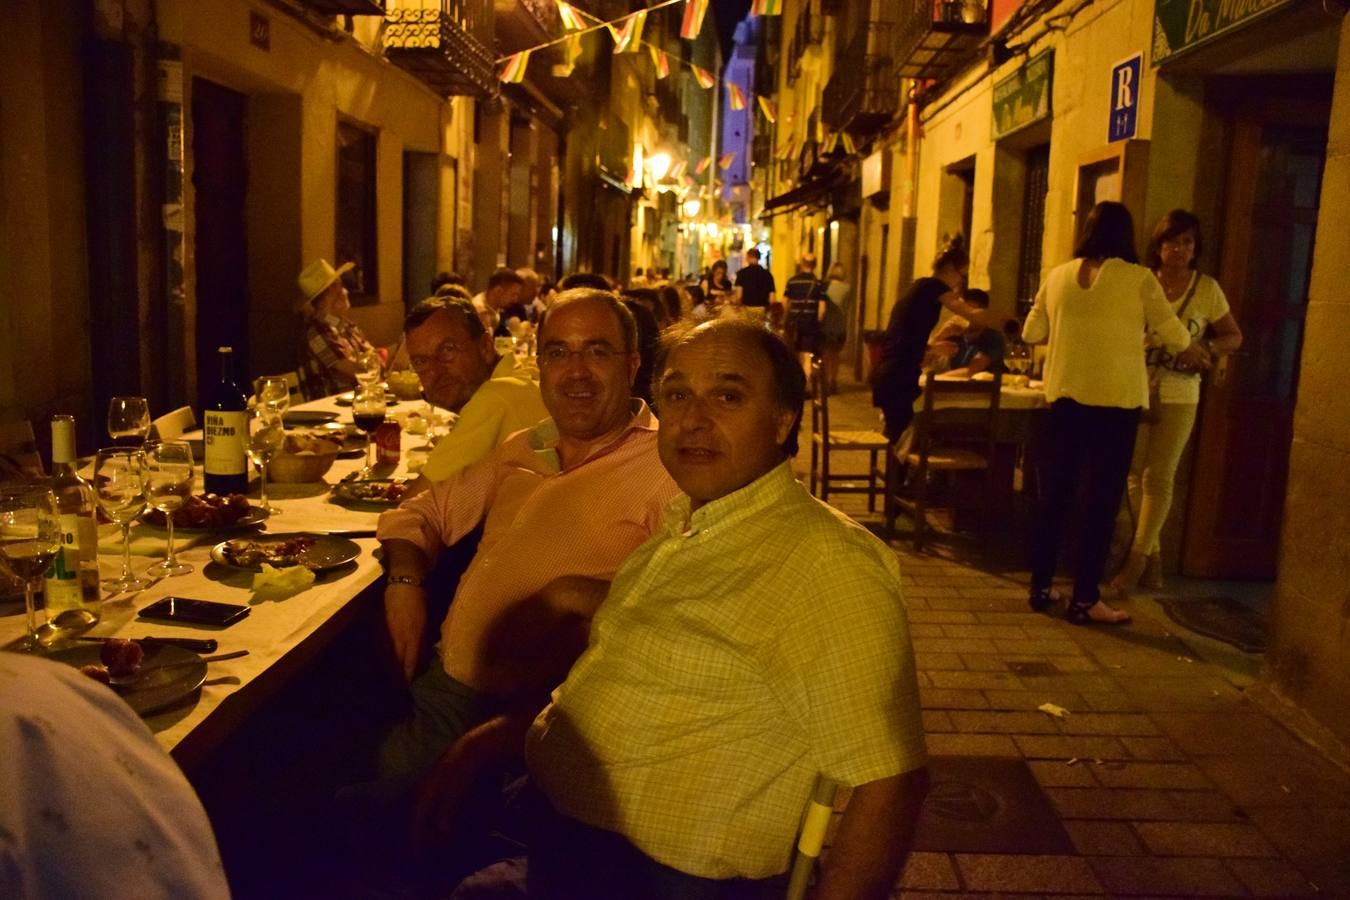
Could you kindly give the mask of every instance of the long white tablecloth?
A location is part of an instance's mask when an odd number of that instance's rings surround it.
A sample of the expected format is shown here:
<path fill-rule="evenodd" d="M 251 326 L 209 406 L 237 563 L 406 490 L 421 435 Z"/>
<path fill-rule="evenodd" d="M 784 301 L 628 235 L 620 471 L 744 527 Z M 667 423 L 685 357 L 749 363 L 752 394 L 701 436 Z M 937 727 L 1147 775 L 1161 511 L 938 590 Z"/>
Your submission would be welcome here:
<path fill-rule="evenodd" d="M 165 749 L 172 750 L 219 713 L 221 707 L 307 641 L 379 579 L 380 566 L 373 553 L 378 544 L 373 537 L 353 537 L 362 550 L 354 565 L 319 576 L 312 586 L 282 600 L 257 600 L 251 589 L 253 574 L 223 567 L 210 561 L 210 549 L 220 537 L 177 535 L 178 558 L 195 566 L 191 574 L 163 579 L 137 594 L 111 596 L 103 602 L 102 619 L 86 636 L 141 637 L 151 635 L 218 639 L 218 653 L 247 649 L 245 657 L 209 663 L 207 681 L 199 696 L 146 719 Z M 345 508 L 333 500 L 328 488 L 363 464 L 361 459 L 337 459 L 322 484 L 269 485 L 270 500 L 283 512 L 265 522 L 265 532 L 320 530 L 373 530 L 380 512 Z M 251 605 L 250 615 L 223 630 L 137 620 L 136 612 L 167 595 Z M 140 525 L 133 529 L 133 567 L 138 574 L 163 557 L 166 544 L 164 531 Z M 102 578 L 117 577 L 121 566 L 120 544 L 115 527 L 107 525 L 101 536 L 99 561 Z M 22 609 L 0 618 L 0 644 L 7 645 L 23 636 L 25 623 Z M 299 405 L 295 409 L 335 411 L 343 422 L 350 422 L 350 407 L 341 407 L 330 398 Z M 408 450 L 425 445 L 426 435 L 410 435 L 404 430 L 402 460 L 392 475 L 403 476 Z M 390 408 L 391 415 L 424 407 L 421 403 L 404 402 Z M 222 720 L 247 712 L 235 707 Z M 257 481 L 250 490 L 256 503 Z M 200 491 L 200 479 L 193 488 Z"/>

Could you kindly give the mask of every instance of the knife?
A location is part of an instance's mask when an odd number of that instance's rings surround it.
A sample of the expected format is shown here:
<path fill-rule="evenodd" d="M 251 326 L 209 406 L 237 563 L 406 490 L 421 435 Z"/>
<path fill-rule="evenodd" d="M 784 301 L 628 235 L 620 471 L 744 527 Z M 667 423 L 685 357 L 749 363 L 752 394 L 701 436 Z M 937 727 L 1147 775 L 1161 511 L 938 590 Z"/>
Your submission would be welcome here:
<path fill-rule="evenodd" d="M 198 639 L 174 637 L 155 637 L 154 636 L 130 639 L 144 647 L 151 647 L 159 645 L 167 645 L 176 646 L 197 653 L 212 653 L 218 648 L 218 642 L 214 639 Z M 111 639 L 110 637 L 79 637 L 75 640 L 86 642 L 96 642 L 101 643 Z"/>

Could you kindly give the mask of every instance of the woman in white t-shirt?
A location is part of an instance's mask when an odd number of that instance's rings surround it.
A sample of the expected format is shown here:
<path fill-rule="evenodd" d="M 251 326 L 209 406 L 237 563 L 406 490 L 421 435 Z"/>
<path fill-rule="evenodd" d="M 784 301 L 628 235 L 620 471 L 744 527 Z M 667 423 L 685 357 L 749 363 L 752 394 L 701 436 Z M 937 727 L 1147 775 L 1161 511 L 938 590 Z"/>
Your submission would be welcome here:
<path fill-rule="evenodd" d="M 1123 597 L 1138 585 L 1157 590 L 1162 587 L 1159 538 L 1171 506 L 1176 471 L 1195 421 L 1203 374 L 1223 355 L 1239 349 L 1243 337 L 1220 286 L 1214 279 L 1197 271 L 1197 262 L 1203 246 L 1199 219 L 1193 214 L 1181 209 L 1170 211 L 1155 226 L 1145 260 L 1160 282 L 1172 308 L 1187 328 L 1192 341 L 1187 350 L 1174 354 L 1158 343 L 1154 334 L 1149 335 L 1146 359 L 1150 383 L 1157 386 L 1158 407 L 1138 428 L 1128 485 L 1132 513 L 1136 512 L 1136 528 L 1130 554 L 1110 587 Z"/>
<path fill-rule="evenodd" d="M 1031 538 L 1030 607 L 1040 612 L 1053 602 L 1052 584 L 1061 537 L 1075 505 L 1079 506 L 1078 545 L 1073 594 L 1065 616 L 1075 624 L 1126 622 L 1130 615 L 1101 601 L 1099 586 L 1120 501 L 1128 474 L 1137 421 L 1148 400 L 1143 339 L 1146 329 L 1157 332 L 1161 344 L 1180 352 L 1190 342 L 1185 328 L 1169 308 L 1159 283 L 1149 270 L 1137 264 L 1130 212 L 1118 202 L 1098 202 L 1089 214 L 1073 260 L 1052 269 L 1039 290 L 1024 326 L 1023 337 L 1029 345 L 1048 341 L 1044 381 L 1049 410 L 1046 422 L 1046 452 L 1039 466 L 1042 493 Z"/>

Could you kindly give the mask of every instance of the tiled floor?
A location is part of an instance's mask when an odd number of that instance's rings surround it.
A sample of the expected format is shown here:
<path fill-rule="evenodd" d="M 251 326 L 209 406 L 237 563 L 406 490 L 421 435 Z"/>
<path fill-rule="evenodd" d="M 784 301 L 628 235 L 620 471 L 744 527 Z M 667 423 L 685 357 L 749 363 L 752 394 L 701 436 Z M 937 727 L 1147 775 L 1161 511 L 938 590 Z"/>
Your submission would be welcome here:
<path fill-rule="evenodd" d="M 1182 630 L 1144 597 L 1130 603 L 1135 622 L 1123 628 L 1075 627 L 1054 616 L 1031 613 L 1025 603 L 1026 573 L 1015 569 L 1016 535 L 997 548 L 975 546 L 971 538 L 940 543 L 922 556 L 912 553 L 904 518 L 890 543 L 900 558 L 916 653 L 929 749 L 933 755 L 1024 759 L 1077 850 L 1073 855 L 931 851 L 914 853 L 896 889 L 898 897 L 1005 896 L 1350 896 L 1350 776 L 1269 717 L 1243 694 L 1259 672 L 1260 659 Z M 835 428 L 872 427 L 875 421 L 864 390 L 852 385 L 832 402 Z M 838 505 L 880 534 L 880 515 L 867 515 L 865 497 L 848 495 Z M 1036 710 L 1047 701 L 1070 711 L 1063 719 Z"/>

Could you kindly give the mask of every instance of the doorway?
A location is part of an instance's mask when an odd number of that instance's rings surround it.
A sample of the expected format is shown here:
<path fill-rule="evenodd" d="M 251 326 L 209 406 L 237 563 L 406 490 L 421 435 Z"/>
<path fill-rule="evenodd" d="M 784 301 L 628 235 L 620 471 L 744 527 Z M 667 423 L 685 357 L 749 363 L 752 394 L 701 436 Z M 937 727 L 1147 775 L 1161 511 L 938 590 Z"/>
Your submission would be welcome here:
<path fill-rule="evenodd" d="M 430 282 L 437 273 L 438 217 L 441 197 L 440 182 L 440 160 L 437 153 L 414 151 L 404 151 L 403 233 L 403 300 L 407 310 L 428 295 Z"/>
<path fill-rule="evenodd" d="M 1253 91 L 1251 81 L 1229 95 L 1240 98 L 1229 107 L 1230 148 L 1219 239 L 1218 278 L 1245 336 L 1242 350 L 1225 359 L 1211 376 L 1202 400 L 1182 559 L 1183 574 L 1213 577 L 1267 579 L 1275 577 L 1316 226 L 1330 110 L 1330 81 L 1309 76 L 1276 88 L 1268 86 Z"/>
<path fill-rule="evenodd" d="M 209 387 L 220 381 L 217 347 L 232 346 L 237 367 L 249 359 L 248 322 L 249 300 L 245 208 L 248 180 L 245 150 L 247 96 L 210 81 L 194 77 L 192 85 L 192 135 L 195 243 L 195 296 L 196 404 L 201 409 Z M 246 383 L 248 372 L 235 371 L 236 382 Z"/>

